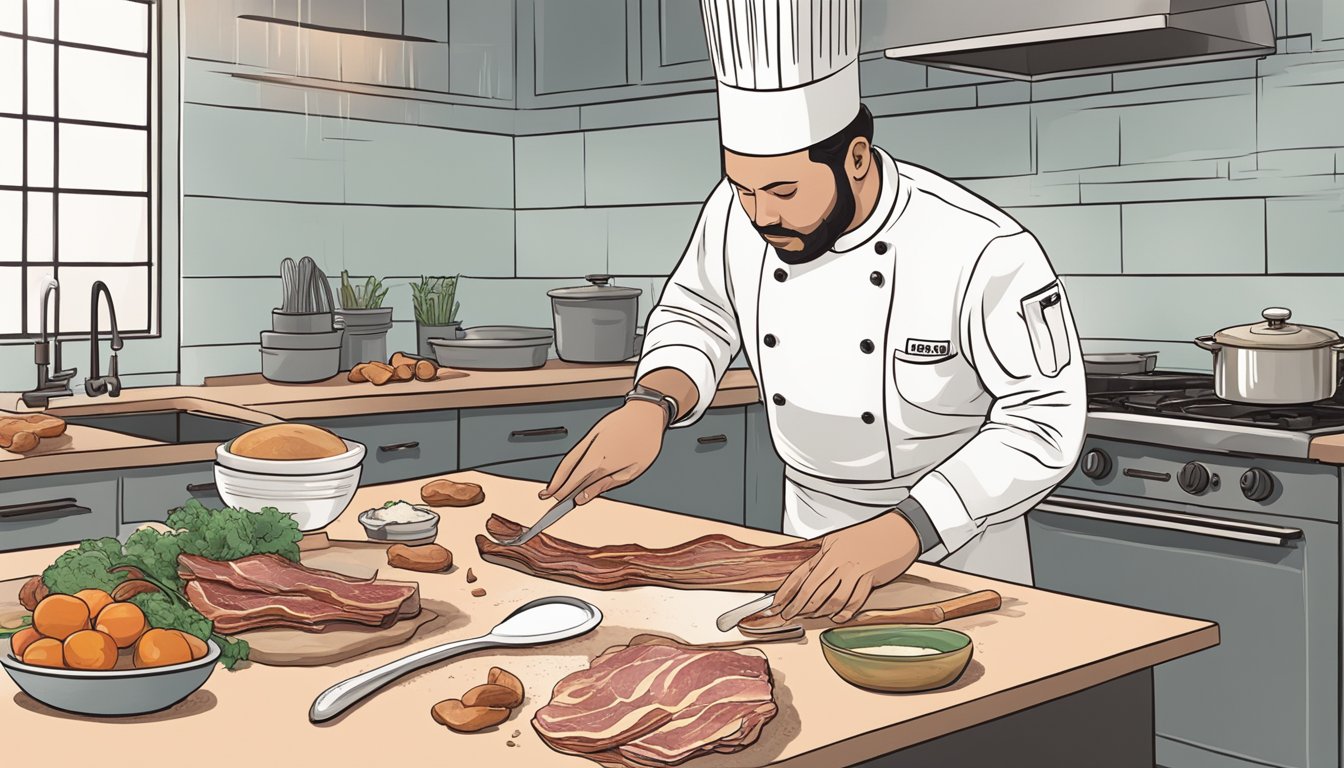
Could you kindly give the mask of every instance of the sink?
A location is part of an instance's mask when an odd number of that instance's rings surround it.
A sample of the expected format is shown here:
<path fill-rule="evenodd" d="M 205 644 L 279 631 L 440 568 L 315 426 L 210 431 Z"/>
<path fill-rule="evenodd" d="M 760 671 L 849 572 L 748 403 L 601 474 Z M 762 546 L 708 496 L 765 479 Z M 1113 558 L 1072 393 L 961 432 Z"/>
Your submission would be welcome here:
<path fill-rule="evenodd" d="M 168 444 L 219 443 L 232 439 L 258 426 L 254 423 L 230 418 L 176 409 L 167 409 L 142 412 L 70 416 L 62 416 L 67 423 L 95 428 Z"/>

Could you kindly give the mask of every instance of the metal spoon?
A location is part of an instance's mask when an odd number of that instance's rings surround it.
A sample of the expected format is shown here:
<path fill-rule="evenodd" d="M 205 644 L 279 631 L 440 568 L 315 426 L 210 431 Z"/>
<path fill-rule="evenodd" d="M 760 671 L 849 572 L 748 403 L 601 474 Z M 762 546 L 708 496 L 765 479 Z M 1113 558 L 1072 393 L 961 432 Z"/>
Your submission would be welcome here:
<path fill-rule="evenodd" d="M 562 641 L 583 635 L 599 625 L 604 616 L 597 607 L 580 599 L 564 596 L 554 596 L 532 601 L 517 609 L 484 636 L 450 642 L 412 654 L 336 684 L 318 695 L 310 708 L 309 719 L 313 724 L 329 720 L 394 680 L 406 674 L 454 656 L 494 647 L 528 647 Z"/>

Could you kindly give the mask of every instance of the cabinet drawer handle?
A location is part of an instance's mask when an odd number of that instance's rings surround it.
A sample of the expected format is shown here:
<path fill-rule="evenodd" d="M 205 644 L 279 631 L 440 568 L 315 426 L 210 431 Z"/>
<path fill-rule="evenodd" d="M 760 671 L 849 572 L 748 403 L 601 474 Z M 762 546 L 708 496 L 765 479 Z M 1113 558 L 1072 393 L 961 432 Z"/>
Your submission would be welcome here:
<path fill-rule="evenodd" d="M 402 443 L 379 446 L 378 451 L 385 453 L 393 453 L 406 451 L 416 449 L 420 445 L 418 441 L 411 441 Z"/>
<path fill-rule="evenodd" d="M 217 487 L 216 483 L 211 482 L 209 483 L 192 483 L 186 485 L 186 491 L 191 494 L 211 492 L 217 492 Z"/>
<path fill-rule="evenodd" d="M 1170 481 L 1171 475 L 1170 474 L 1131 468 L 1127 468 L 1122 471 L 1125 476 L 1162 482 L 1166 482 Z"/>
<path fill-rule="evenodd" d="M 705 436 L 700 437 L 696 440 L 700 445 L 720 444 L 727 443 L 728 439 L 726 435 L 720 434 L 721 435 Z"/>
<path fill-rule="evenodd" d="M 568 432 L 566 427 L 555 427 L 521 430 L 515 430 L 510 433 L 510 438 L 546 437 L 547 436 L 567 436 Z"/>
<path fill-rule="evenodd" d="M 48 515 L 54 517 L 64 517 L 90 513 L 89 508 L 78 505 L 74 498 L 62 498 L 51 500 L 4 506 L 0 508 L 0 519 L 16 518 L 43 515 Z"/>

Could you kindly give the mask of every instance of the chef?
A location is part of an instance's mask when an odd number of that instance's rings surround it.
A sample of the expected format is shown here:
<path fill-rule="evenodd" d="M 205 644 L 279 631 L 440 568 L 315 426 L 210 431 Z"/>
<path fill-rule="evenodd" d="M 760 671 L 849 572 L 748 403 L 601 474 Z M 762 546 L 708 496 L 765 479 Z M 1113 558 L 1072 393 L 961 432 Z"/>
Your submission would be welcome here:
<path fill-rule="evenodd" d="M 872 590 L 899 577 L 916 559 L 1008 581 L 1032 583 L 1025 513 L 1062 481 L 1077 459 L 1085 430 L 1085 387 L 1079 342 L 1066 293 L 1037 240 L 1004 211 L 930 170 L 897 160 L 873 145 L 873 118 L 858 96 L 859 0 L 702 0 L 708 43 L 716 71 L 724 178 L 708 196 L 686 250 L 647 321 L 643 350 L 626 404 L 603 418 L 564 458 L 541 497 L 565 498 L 577 491 L 579 505 L 640 476 L 657 458 L 666 428 L 688 428 L 705 413 L 730 362 L 741 352 L 757 377 L 774 446 L 785 465 L 784 532 L 822 541 L 820 552 L 786 579 L 768 612 L 783 617 L 853 618 Z"/>

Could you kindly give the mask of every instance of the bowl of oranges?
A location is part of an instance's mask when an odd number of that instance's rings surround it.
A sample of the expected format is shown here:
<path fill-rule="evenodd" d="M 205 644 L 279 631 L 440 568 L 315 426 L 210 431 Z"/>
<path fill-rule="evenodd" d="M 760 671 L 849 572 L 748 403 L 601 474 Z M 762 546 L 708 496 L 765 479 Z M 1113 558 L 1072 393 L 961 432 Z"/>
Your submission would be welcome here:
<path fill-rule="evenodd" d="M 68 712 L 99 716 L 121 716 L 150 713 L 173 706 L 200 688 L 210 676 L 222 649 L 215 643 L 176 629 L 150 628 L 142 611 L 133 601 L 114 601 L 108 593 L 94 589 L 72 595 L 50 594 L 34 608 L 32 625 L 10 636 L 0 648 L 0 664 L 22 691 L 41 703 Z"/>

